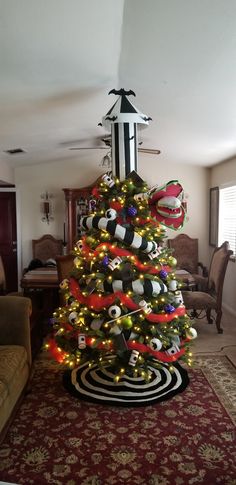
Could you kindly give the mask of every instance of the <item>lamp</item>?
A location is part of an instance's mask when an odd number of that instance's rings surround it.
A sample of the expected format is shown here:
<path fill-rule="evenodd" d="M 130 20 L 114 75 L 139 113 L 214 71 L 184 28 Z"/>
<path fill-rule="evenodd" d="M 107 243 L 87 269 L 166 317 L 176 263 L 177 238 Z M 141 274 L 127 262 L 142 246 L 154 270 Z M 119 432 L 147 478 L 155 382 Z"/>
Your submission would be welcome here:
<path fill-rule="evenodd" d="M 111 156 L 111 149 L 102 159 L 100 163 L 100 166 L 104 167 L 109 169 L 111 166 L 112 161 Z"/>
<path fill-rule="evenodd" d="M 53 195 L 48 193 L 47 191 L 43 194 L 41 194 L 41 199 L 43 199 L 42 206 L 42 212 L 43 214 L 42 221 L 47 222 L 47 224 L 54 219 L 51 214 L 52 212 L 51 202 L 50 199 L 53 198 Z"/>

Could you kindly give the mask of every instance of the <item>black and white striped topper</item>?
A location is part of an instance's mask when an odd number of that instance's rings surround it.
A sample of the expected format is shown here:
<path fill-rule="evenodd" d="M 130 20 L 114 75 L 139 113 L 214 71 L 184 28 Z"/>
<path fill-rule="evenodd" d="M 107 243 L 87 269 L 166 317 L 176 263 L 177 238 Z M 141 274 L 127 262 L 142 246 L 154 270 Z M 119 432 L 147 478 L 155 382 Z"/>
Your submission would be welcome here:
<path fill-rule="evenodd" d="M 151 118 L 142 113 L 128 100 L 127 96 L 134 95 L 136 94 L 131 90 L 127 91 L 123 89 L 117 90 L 113 89 L 108 93 L 111 94 L 119 95 L 118 99 L 108 112 L 102 119 L 102 125 L 106 128 L 111 130 L 112 163 L 112 171 L 113 175 L 118 177 L 120 180 L 124 180 L 132 171 L 137 171 L 137 159 L 138 155 L 137 144 L 137 125 L 148 125 Z"/>

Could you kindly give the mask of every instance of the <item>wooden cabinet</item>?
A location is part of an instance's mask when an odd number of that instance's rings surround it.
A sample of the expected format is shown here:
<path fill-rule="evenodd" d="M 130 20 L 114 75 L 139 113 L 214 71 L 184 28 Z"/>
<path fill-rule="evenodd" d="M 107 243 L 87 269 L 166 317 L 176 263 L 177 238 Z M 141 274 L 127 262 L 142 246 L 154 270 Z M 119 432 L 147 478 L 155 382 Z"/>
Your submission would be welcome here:
<path fill-rule="evenodd" d="M 67 251 L 68 254 L 73 248 L 75 243 L 79 238 L 80 236 L 80 231 L 78 225 L 78 219 L 80 215 L 85 215 L 94 211 L 96 207 L 97 200 L 93 198 L 92 193 L 92 188 L 96 185 L 97 181 L 89 186 L 81 188 L 76 189 L 64 188 L 63 190 L 65 195 L 66 209 L 66 229 Z"/>

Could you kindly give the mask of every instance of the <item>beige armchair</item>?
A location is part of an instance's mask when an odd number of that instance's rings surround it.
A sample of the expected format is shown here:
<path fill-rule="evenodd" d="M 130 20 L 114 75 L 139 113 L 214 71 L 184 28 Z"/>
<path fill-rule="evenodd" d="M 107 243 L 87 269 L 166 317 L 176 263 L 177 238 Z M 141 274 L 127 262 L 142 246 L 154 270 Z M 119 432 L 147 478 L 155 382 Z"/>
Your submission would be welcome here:
<path fill-rule="evenodd" d="M 2 440 L 10 421 L 12 414 L 21 398 L 29 380 L 31 369 L 31 352 L 30 329 L 31 302 L 29 298 L 15 296 L 0 296 L 0 440 Z"/>

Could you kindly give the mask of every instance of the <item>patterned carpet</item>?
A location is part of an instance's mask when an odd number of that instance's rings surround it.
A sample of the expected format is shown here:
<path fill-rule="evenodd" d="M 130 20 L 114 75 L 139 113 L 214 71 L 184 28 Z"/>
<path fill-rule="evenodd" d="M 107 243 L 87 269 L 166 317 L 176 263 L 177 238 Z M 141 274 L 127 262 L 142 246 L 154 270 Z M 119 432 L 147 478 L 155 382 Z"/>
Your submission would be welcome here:
<path fill-rule="evenodd" d="M 222 356 L 203 356 L 196 358 L 195 367 L 189 372 L 190 384 L 184 392 L 167 401 L 151 406 L 136 408 L 121 408 L 81 402 L 66 392 L 62 385 L 62 370 L 59 365 L 42 356 L 36 361 L 31 393 L 26 396 L 4 442 L 0 448 L 0 480 L 25 485 L 35 484 L 82 485 L 236 485 L 236 455 L 234 418 L 236 418 L 236 370 L 229 360 Z"/>

